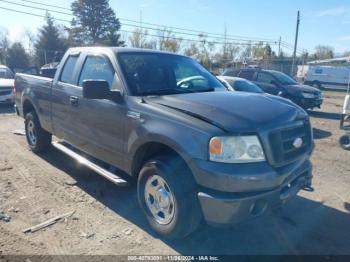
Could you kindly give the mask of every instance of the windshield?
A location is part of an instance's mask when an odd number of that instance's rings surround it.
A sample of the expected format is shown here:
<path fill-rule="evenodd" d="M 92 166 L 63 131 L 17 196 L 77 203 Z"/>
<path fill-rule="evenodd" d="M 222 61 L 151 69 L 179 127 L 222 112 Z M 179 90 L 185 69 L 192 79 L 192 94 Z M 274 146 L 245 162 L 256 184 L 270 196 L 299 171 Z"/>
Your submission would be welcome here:
<path fill-rule="evenodd" d="M 14 79 L 14 75 L 10 69 L 6 68 L 0 68 L 0 79 Z"/>
<path fill-rule="evenodd" d="M 133 95 L 137 96 L 148 95 L 173 94 L 199 92 L 207 92 L 217 90 L 225 90 L 225 88 L 216 78 L 200 65 L 191 58 L 176 55 L 156 53 L 139 53 L 134 52 L 130 53 L 122 53 L 118 55 L 121 67 L 129 87 Z"/>
<path fill-rule="evenodd" d="M 234 89 L 237 91 L 249 92 L 258 93 L 263 93 L 263 92 L 258 86 L 251 82 L 240 80 L 234 82 Z"/>
<path fill-rule="evenodd" d="M 286 85 L 293 85 L 297 84 L 297 82 L 289 76 L 283 73 L 279 72 L 271 72 L 278 80 L 281 84 Z"/>

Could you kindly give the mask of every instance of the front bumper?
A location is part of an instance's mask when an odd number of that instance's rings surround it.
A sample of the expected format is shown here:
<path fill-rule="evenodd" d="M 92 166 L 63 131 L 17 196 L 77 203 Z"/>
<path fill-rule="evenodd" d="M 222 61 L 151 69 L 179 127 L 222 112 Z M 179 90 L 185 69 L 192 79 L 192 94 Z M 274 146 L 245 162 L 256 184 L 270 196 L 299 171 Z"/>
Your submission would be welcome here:
<path fill-rule="evenodd" d="M 219 169 L 213 170 L 212 177 L 213 180 L 207 178 L 202 180 L 195 176 L 198 183 L 202 186 L 198 196 L 206 222 L 213 225 L 227 225 L 236 223 L 259 216 L 285 203 L 299 192 L 303 188 L 311 186 L 312 180 L 312 163 L 306 158 L 279 169 L 274 169 L 266 163 L 248 164 L 229 174 L 224 175 Z M 242 173 L 245 168 L 246 174 Z"/>
<path fill-rule="evenodd" d="M 323 104 L 323 99 L 310 99 L 302 98 L 298 104 L 302 107 L 306 109 L 313 108 L 321 108 L 322 102 Z"/>

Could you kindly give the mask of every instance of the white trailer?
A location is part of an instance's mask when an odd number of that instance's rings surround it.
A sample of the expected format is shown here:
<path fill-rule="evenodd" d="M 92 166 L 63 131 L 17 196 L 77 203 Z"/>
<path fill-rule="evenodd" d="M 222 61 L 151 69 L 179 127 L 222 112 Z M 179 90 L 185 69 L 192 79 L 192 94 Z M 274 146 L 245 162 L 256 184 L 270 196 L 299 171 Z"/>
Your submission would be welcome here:
<path fill-rule="evenodd" d="M 330 66 L 308 65 L 302 65 L 298 66 L 297 79 L 305 84 L 313 86 L 317 88 L 329 88 L 342 89 L 346 90 L 349 82 L 350 72 L 350 67 L 344 66 Z"/>

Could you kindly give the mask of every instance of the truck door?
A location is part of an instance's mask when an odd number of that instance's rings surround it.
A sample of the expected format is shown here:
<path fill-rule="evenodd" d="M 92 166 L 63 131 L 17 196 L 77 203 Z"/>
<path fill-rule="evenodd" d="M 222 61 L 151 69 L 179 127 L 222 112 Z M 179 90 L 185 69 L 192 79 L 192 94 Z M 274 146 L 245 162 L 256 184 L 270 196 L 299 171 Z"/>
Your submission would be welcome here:
<path fill-rule="evenodd" d="M 111 90 L 116 89 L 120 89 L 120 82 L 108 57 L 97 55 L 85 55 L 80 75 L 78 79 L 76 88 L 80 93 L 75 97 L 78 101 L 72 113 L 74 117 L 74 133 L 79 139 L 78 148 L 89 154 L 110 164 L 120 167 L 124 159 L 124 136 L 126 116 L 127 111 L 124 105 L 105 99 L 101 100 L 95 99 L 84 99 L 82 93 L 83 80 L 106 80 L 109 84 Z"/>
<path fill-rule="evenodd" d="M 256 84 L 265 92 L 270 94 L 277 95 L 279 95 L 278 94 L 280 90 L 274 83 L 276 83 L 276 81 L 274 77 L 270 74 L 263 72 L 259 72 L 257 76 Z"/>
<path fill-rule="evenodd" d="M 80 92 L 75 85 L 76 81 L 75 77 L 77 72 L 77 66 L 80 55 L 77 54 L 66 56 L 65 62 L 59 76 L 55 78 L 52 86 L 51 101 L 51 113 L 53 130 L 55 135 L 60 138 L 71 142 L 71 143 L 75 142 L 76 137 L 73 131 L 72 127 L 74 127 L 75 119 L 73 118 L 72 109 L 74 103 L 71 98 L 77 96 Z"/>

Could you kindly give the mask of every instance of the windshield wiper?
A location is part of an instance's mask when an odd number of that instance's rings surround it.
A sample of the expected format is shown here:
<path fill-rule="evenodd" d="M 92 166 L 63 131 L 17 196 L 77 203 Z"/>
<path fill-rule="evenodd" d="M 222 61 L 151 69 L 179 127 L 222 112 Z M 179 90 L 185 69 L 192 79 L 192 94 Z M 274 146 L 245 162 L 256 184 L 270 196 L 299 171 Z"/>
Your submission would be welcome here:
<path fill-rule="evenodd" d="M 215 88 L 208 88 L 204 89 L 188 89 L 183 90 L 184 92 L 182 93 L 192 93 L 207 92 L 211 92 L 215 91 Z"/>
<path fill-rule="evenodd" d="M 167 89 L 149 90 L 139 93 L 143 96 L 154 95 L 164 95 L 179 94 L 190 93 L 207 92 L 211 92 L 215 91 L 215 88 L 209 88 L 205 89 Z"/>
<path fill-rule="evenodd" d="M 160 89 L 156 90 L 149 90 L 141 92 L 140 95 L 146 96 L 149 95 L 159 95 L 170 94 L 174 94 L 181 93 L 178 90 L 174 89 Z"/>

